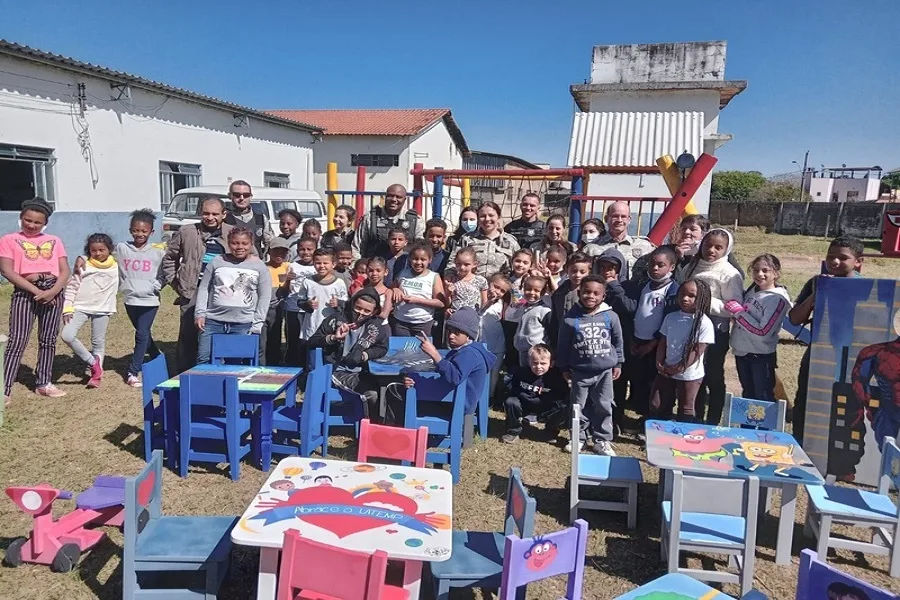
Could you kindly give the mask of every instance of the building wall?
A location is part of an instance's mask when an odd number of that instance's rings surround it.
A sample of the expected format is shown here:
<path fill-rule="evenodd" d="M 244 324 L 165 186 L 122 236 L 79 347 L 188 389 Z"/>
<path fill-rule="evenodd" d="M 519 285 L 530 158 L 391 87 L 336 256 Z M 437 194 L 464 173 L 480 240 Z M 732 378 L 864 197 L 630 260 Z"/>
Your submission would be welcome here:
<path fill-rule="evenodd" d="M 201 165 L 203 184 L 224 184 L 237 177 L 261 185 L 264 170 L 289 174 L 292 188 L 310 188 L 313 183 L 312 137 L 306 132 L 249 118 L 249 127 L 236 129 L 231 112 L 132 88 L 132 98 L 112 102 L 110 93 L 118 95 L 105 80 L 8 57 L 0 57 L 0 143 L 53 149 L 55 156 L 55 196 L 58 209 L 89 211 L 122 210 L 160 206 L 159 160 Z M 78 112 L 77 83 L 85 83 L 86 111 L 82 124 L 72 114 Z M 85 160 L 82 152 L 89 152 L 90 162 Z"/>
<path fill-rule="evenodd" d="M 724 79 L 726 52 L 726 43 L 722 41 L 703 42 L 594 46 L 591 69 L 591 83 L 632 83 L 686 81 L 707 81 Z"/>
<path fill-rule="evenodd" d="M 421 163 L 427 168 L 461 169 L 463 165 L 463 158 L 442 120 L 421 133 L 412 140 L 409 153 L 410 161 L 410 168 L 416 163 Z M 462 206 L 462 197 L 461 188 L 453 186 L 445 186 L 443 192 L 444 199 L 441 208 L 441 217 L 451 223 L 456 223 Z M 426 217 L 430 217 L 434 214 L 431 200 L 426 198 L 423 204 Z M 433 185 L 426 181 L 426 189 L 433 193 Z M 410 188 L 412 184 L 412 177 L 409 175 Z"/>
<path fill-rule="evenodd" d="M 880 180 L 875 178 L 811 178 L 810 193 L 814 202 L 832 202 L 832 194 L 837 194 L 836 202 L 873 201 L 879 199 L 879 188 Z M 857 192 L 856 198 L 848 198 L 848 192 Z"/>

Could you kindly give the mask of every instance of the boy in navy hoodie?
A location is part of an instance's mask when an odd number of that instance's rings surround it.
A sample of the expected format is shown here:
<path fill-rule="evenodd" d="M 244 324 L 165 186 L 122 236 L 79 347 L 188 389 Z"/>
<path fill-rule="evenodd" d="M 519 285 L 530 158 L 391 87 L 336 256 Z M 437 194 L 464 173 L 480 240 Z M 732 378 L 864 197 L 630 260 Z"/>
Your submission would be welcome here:
<path fill-rule="evenodd" d="M 619 318 L 605 302 L 605 284 L 600 276 L 590 275 L 582 280 L 578 290 L 579 301 L 567 314 L 562 324 L 559 335 L 557 363 L 559 368 L 571 383 L 571 396 L 573 404 L 577 403 L 582 409 L 582 419 L 579 440 L 571 440 L 565 450 L 572 452 L 573 443 L 582 448 L 589 434 L 593 439 L 593 448 L 596 453 L 607 456 L 616 456 L 611 442 L 614 436 L 613 417 L 614 400 L 613 393 L 613 381 L 619 378 L 623 361 L 623 338 Z"/>
<path fill-rule="evenodd" d="M 568 384 L 553 362 L 553 356 L 550 347 L 545 344 L 539 343 L 530 348 L 527 353 L 529 366 L 520 368 L 513 373 L 508 395 L 505 404 L 507 431 L 500 440 L 506 443 L 515 443 L 521 435 L 523 423 L 532 424 L 539 420 L 548 421 L 547 430 L 553 430 L 556 414 L 565 403 L 569 391 Z"/>

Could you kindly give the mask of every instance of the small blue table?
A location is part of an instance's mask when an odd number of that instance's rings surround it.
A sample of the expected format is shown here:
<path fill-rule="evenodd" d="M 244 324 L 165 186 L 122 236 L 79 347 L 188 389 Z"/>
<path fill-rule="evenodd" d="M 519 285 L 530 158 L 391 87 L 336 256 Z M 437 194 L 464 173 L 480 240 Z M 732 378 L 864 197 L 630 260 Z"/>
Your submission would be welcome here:
<path fill-rule="evenodd" d="M 297 396 L 297 380 L 304 370 L 293 367 L 260 367 L 240 365 L 222 365 L 200 364 L 181 374 L 233 376 L 238 378 L 238 389 L 241 403 L 260 403 L 260 433 L 259 452 L 263 470 L 268 471 L 271 465 L 272 429 L 273 402 L 283 393 L 287 403 L 292 404 Z M 167 461 L 169 468 L 175 469 L 175 457 L 179 402 L 179 375 L 163 382 L 157 388 L 168 421 L 166 431 L 168 452 Z"/>
<path fill-rule="evenodd" d="M 663 594 L 668 594 L 680 600 L 733 600 L 735 599 L 703 583 L 684 574 L 672 573 L 658 578 L 636 589 L 616 598 L 615 600 L 638 600 L 658 594 L 662 597 L 670 597 Z"/>

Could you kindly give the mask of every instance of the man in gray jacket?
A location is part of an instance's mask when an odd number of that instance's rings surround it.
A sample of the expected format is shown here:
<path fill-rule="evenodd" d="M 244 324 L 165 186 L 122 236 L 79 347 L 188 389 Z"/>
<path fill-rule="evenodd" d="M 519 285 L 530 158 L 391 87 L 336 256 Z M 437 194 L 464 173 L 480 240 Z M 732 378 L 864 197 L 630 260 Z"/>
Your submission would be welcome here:
<path fill-rule="evenodd" d="M 170 240 L 161 266 L 164 281 L 178 294 L 175 304 L 180 306 L 181 310 L 176 357 L 178 373 L 184 372 L 196 364 L 198 347 L 198 331 L 195 325 L 195 308 L 198 285 L 205 269 L 215 256 L 227 253 L 227 236 L 232 226 L 223 223 L 225 216 L 225 204 L 219 197 L 206 197 L 202 202 L 200 212 L 202 222 L 181 227 Z"/>

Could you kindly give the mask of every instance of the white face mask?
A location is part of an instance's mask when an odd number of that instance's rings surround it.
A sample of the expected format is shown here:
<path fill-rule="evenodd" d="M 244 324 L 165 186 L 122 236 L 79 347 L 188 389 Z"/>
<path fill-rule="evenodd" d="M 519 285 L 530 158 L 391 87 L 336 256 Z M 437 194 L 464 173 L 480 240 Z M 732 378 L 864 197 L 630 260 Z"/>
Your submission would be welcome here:
<path fill-rule="evenodd" d="M 474 232 L 477 226 L 477 220 L 471 219 L 473 220 L 466 219 L 461 222 L 461 226 L 463 230 L 468 233 Z"/>
<path fill-rule="evenodd" d="M 653 282 L 658 283 L 662 283 L 668 281 L 672 276 L 672 272 L 668 272 L 670 273 L 667 273 L 663 276 L 659 278 L 655 278 L 648 273 L 648 276 Z"/>
<path fill-rule="evenodd" d="M 592 232 L 590 233 L 586 233 L 582 234 L 581 238 L 583 242 L 588 243 L 593 242 L 599 238 L 599 234 Z"/>

